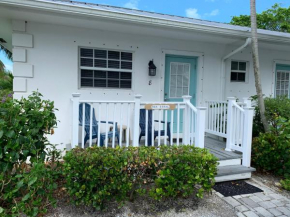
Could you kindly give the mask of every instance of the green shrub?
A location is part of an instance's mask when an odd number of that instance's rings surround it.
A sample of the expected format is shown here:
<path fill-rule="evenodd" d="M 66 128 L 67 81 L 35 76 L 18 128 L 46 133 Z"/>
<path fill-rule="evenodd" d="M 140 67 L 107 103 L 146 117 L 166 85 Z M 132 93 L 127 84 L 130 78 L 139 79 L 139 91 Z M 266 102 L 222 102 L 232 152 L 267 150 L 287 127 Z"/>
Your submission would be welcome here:
<path fill-rule="evenodd" d="M 60 156 L 60 152 L 55 147 L 48 143 L 47 134 L 53 134 L 53 129 L 56 125 L 56 118 L 54 112 L 54 103 L 48 100 L 41 100 L 41 93 L 35 92 L 26 99 L 15 100 L 10 97 L 3 98 L 0 104 L 0 216 L 18 216 L 22 214 L 29 216 L 34 216 L 45 213 L 48 206 L 54 204 L 53 193 L 57 186 L 57 181 L 61 174 L 61 165 L 57 161 Z M 30 164 L 26 163 L 29 157 Z"/>
<path fill-rule="evenodd" d="M 11 94 L 12 97 L 13 89 L 13 76 L 11 72 L 7 70 L 3 69 L 5 70 L 1 71 L 1 65 L 0 68 L 0 100 L 2 100 L 2 98 L 6 98 L 8 94 L 8 98 Z M 1 60 L 0 62 L 1 64 Z"/>
<path fill-rule="evenodd" d="M 48 143 L 46 135 L 53 133 L 53 127 L 55 127 L 57 122 L 55 114 L 54 103 L 48 100 L 41 100 L 41 93 L 35 92 L 26 99 L 24 98 L 17 100 L 8 97 L 0 103 L 0 172 L 9 173 L 15 167 L 23 162 L 25 162 L 28 156 L 30 156 L 30 161 L 34 162 L 40 159 L 45 160 L 45 148 Z"/>
<path fill-rule="evenodd" d="M 273 120 L 275 123 L 275 127 L 271 127 L 271 131 L 266 133 L 260 133 L 259 137 L 253 139 L 253 143 L 252 145 L 253 149 L 252 154 L 252 160 L 256 167 L 261 168 L 265 170 L 274 172 L 275 174 L 282 175 L 285 177 L 290 177 L 290 120 L 285 118 L 277 117 Z"/>
<path fill-rule="evenodd" d="M 281 180 L 281 184 L 284 189 L 290 191 L 290 179 L 284 179 L 286 180 Z"/>
<path fill-rule="evenodd" d="M 289 120 L 290 118 L 290 99 L 289 99 L 285 96 L 278 96 L 280 97 L 273 98 L 267 97 L 264 99 L 265 103 L 265 113 L 267 120 L 272 127 L 276 129 L 277 129 L 278 125 L 276 117 L 281 117 L 285 118 Z M 259 107 L 257 105 L 255 108 L 255 114 L 253 124 L 253 137 L 255 137 L 259 135 L 259 133 L 261 133 L 265 132 L 260 117 Z M 253 100 L 257 102 L 255 103 L 258 105 L 256 96 L 253 97 Z"/>
<path fill-rule="evenodd" d="M 67 190 L 75 203 L 89 205 L 99 209 L 103 208 L 104 203 L 113 199 L 122 202 L 128 199 L 133 199 L 134 194 L 139 193 L 148 194 L 155 199 L 159 200 L 166 197 L 187 196 L 195 192 L 198 197 L 202 197 L 204 192 L 210 191 L 214 183 L 214 178 L 216 174 L 217 159 L 205 149 L 201 149 L 190 146 L 180 146 L 176 147 L 162 146 L 158 148 L 152 147 L 107 148 L 95 147 L 84 149 L 74 149 L 65 155 L 64 173 L 66 177 Z M 199 187 L 198 191 L 194 190 Z"/>

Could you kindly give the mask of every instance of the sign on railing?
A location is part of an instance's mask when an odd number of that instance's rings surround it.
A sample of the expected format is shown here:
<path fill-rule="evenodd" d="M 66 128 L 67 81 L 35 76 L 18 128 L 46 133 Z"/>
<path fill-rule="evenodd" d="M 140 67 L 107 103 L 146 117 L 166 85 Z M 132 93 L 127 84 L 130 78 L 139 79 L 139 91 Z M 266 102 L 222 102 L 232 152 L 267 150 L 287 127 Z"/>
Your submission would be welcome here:
<path fill-rule="evenodd" d="M 176 107 L 176 105 L 174 104 L 146 104 L 145 107 L 146 110 L 174 110 Z"/>

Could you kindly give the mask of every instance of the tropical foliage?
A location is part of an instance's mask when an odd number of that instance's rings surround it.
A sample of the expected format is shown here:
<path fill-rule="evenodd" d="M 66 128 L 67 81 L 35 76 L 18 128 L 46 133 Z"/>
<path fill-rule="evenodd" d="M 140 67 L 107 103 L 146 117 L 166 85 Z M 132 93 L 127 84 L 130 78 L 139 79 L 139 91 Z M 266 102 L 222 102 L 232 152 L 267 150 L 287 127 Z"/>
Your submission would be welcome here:
<path fill-rule="evenodd" d="M 259 14 L 257 14 L 257 26 L 259 29 L 263 29 L 282 32 L 286 32 L 290 33 L 290 7 L 286 8 L 281 7 L 279 4 L 274 4 L 271 9 L 269 9 Z M 242 15 L 238 16 L 233 16 L 231 21 L 230 24 L 250 27 L 251 25 L 251 20 L 249 15 Z"/>
<path fill-rule="evenodd" d="M 147 194 L 156 200 L 160 200 L 169 197 L 174 197 L 181 196 L 186 197 L 194 193 L 199 197 L 202 197 L 204 192 L 210 191 L 214 183 L 217 168 L 217 159 L 205 149 L 201 149 L 190 146 L 162 146 L 158 148 L 152 147 L 105 148 L 99 147 L 94 147 L 86 149 L 74 149 L 66 154 L 64 168 L 67 186 L 67 191 L 77 205 L 82 204 L 87 205 L 91 205 L 98 209 L 102 209 L 106 201 L 115 200 L 122 202 L 128 199 L 133 200 L 135 194 Z"/>
<path fill-rule="evenodd" d="M 57 150 L 49 144 L 46 136 L 53 133 L 53 129 L 56 125 L 56 120 L 54 103 L 48 100 L 41 100 L 42 95 L 36 91 L 26 99 L 23 98 L 19 100 L 8 98 L 3 99 L 0 103 L 0 197 L 0 216 L 20 216 L 20 214 L 25 214 L 29 216 L 34 216 L 46 212 L 48 206 L 54 203 L 53 193 L 56 188 L 56 180 L 60 173 L 55 161 L 59 155 Z M 27 164 L 28 159 L 32 164 Z"/>

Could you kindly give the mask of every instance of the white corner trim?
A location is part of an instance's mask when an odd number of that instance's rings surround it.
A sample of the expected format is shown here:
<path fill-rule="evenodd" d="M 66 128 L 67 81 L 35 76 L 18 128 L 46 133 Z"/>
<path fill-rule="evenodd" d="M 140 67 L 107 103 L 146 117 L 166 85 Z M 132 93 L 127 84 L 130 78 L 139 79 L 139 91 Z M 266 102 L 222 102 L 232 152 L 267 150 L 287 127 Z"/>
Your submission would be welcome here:
<path fill-rule="evenodd" d="M 21 20 L 13 20 L 12 23 L 12 30 L 14 31 L 25 32 L 26 30 L 26 22 Z"/>
<path fill-rule="evenodd" d="M 16 62 L 13 65 L 13 73 L 14 77 L 25 77 L 32 78 L 34 76 L 33 73 L 33 65 L 24 63 L 20 63 Z"/>

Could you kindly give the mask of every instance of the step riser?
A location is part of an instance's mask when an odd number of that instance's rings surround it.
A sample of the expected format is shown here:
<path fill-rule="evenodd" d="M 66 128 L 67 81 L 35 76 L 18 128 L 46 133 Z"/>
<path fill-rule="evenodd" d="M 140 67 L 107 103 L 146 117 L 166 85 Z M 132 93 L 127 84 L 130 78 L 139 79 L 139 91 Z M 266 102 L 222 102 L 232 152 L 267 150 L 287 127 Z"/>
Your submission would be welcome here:
<path fill-rule="evenodd" d="M 241 165 L 241 159 L 231 159 L 229 160 L 224 160 L 218 161 L 219 165 L 217 166 L 224 166 L 237 165 Z"/>
<path fill-rule="evenodd" d="M 235 174 L 231 175 L 221 176 L 215 178 L 216 183 L 219 182 L 231 181 L 238 180 L 248 179 L 251 178 L 251 172 L 246 172 L 248 173 Z"/>

